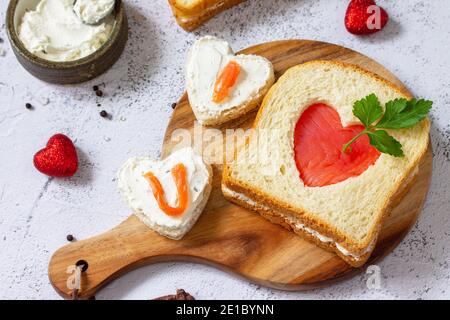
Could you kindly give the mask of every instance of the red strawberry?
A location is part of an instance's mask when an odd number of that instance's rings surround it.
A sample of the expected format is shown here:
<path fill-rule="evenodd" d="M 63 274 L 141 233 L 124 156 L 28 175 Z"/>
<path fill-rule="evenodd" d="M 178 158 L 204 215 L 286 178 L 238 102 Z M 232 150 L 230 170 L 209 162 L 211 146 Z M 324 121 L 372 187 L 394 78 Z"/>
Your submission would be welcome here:
<path fill-rule="evenodd" d="M 386 11 L 382 8 L 376 4 L 374 0 L 352 0 L 349 5 L 345 17 L 345 25 L 348 31 L 353 34 L 357 35 L 361 35 L 372 34 L 377 32 L 384 28 L 388 21 L 389 17 Z"/>
<path fill-rule="evenodd" d="M 78 166 L 78 159 L 75 147 L 72 141 L 66 136 L 62 134 L 54 134 L 49 140 L 45 148 L 37 152 L 34 156 L 33 162 L 37 170 L 49 176 L 56 177 L 64 177 L 73 176 L 77 170 Z"/>

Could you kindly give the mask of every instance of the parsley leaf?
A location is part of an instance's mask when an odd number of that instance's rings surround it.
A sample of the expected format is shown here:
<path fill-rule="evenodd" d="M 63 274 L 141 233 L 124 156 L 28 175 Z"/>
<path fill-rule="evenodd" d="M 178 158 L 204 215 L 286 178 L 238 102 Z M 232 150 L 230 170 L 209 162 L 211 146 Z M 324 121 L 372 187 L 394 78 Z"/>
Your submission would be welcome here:
<path fill-rule="evenodd" d="M 431 101 L 420 99 L 422 100 L 411 99 L 413 100 L 408 101 L 405 99 L 397 99 L 387 103 L 385 113 L 382 119 L 376 124 L 375 128 L 390 129 L 395 129 L 408 128 L 413 126 L 426 117 L 432 106 L 433 102 Z"/>
<path fill-rule="evenodd" d="M 383 112 L 380 102 L 375 94 L 371 94 L 366 97 L 362 99 L 355 102 L 353 108 L 353 114 L 367 127 L 372 124 L 382 116 Z"/>
<path fill-rule="evenodd" d="M 390 101 L 386 103 L 384 114 L 380 102 L 375 94 L 371 94 L 366 97 L 355 102 L 353 106 L 353 113 L 362 123 L 366 128 L 345 144 L 343 145 L 342 152 L 345 153 L 352 143 L 367 133 L 371 144 L 381 152 L 389 154 L 396 157 L 403 157 L 404 155 L 401 144 L 385 130 L 378 129 L 400 129 L 409 128 L 415 125 L 426 117 L 432 106 L 433 102 L 428 100 L 420 99 L 421 100 L 412 99 L 409 101 L 403 98 Z"/>
<path fill-rule="evenodd" d="M 372 131 L 367 133 L 369 137 L 371 145 L 378 149 L 380 152 L 389 154 L 396 157 L 403 157 L 404 155 L 401 144 L 396 139 L 391 136 L 384 130 L 378 130 L 376 131 Z"/>

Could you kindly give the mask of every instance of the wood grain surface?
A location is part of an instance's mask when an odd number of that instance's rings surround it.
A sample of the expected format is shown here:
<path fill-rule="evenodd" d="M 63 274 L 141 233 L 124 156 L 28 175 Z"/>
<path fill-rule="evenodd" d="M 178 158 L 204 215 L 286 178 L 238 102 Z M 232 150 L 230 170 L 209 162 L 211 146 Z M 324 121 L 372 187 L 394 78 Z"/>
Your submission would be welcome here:
<path fill-rule="evenodd" d="M 287 290 L 302 290 L 329 285 L 338 280 L 350 277 L 366 268 L 352 268 L 337 256 L 303 240 L 297 235 L 269 222 L 257 214 L 232 204 L 224 199 L 220 189 L 221 165 L 216 165 L 214 169 L 213 191 L 204 212 L 195 226 L 181 241 L 167 239 L 150 230 L 133 215 L 115 228 L 98 236 L 66 245 L 55 252 L 49 264 L 49 277 L 53 286 L 63 297 L 68 298 L 72 292 L 66 285 L 69 274 L 67 269 L 81 259 L 88 261 L 89 267 L 82 275 L 79 297 L 86 298 L 96 293 L 101 287 L 122 274 L 141 266 L 164 261 L 186 261 L 208 264 L 243 277 L 260 285 Z M 314 59 L 332 59 L 356 64 L 377 74 L 405 89 L 402 83 L 380 64 L 361 54 L 343 47 L 315 41 L 291 40 L 261 44 L 241 51 L 264 56 L 273 62 L 277 78 L 290 67 Z M 418 177 L 404 197 L 400 199 L 382 228 L 377 245 L 368 264 L 372 264 L 392 251 L 412 227 L 421 211 L 429 186 L 432 167 L 432 155 L 430 149 L 420 165 Z M 163 157 L 169 154 L 176 143 L 172 138 L 172 133 L 179 128 L 193 130 L 195 119 L 185 94 L 179 101 L 166 131 L 162 153 Z M 238 121 L 225 126 L 247 128 L 252 122 L 255 112 Z M 209 146 L 204 142 L 203 148 Z"/>

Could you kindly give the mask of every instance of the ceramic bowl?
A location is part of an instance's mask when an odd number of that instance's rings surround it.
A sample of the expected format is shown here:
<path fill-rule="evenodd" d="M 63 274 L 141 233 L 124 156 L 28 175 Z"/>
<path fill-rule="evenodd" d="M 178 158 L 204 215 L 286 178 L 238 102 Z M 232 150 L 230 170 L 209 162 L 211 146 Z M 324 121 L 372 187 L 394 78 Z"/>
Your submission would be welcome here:
<path fill-rule="evenodd" d="M 34 76 L 46 82 L 62 84 L 80 83 L 91 79 L 101 74 L 107 70 L 117 61 L 124 49 L 128 36 L 128 25 L 123 2 L 121 0 L 117 0 L 113 14 L 115 21 L 110 38 L 105 42 L 103 46 L 93 53 L 83 58 L 77 60 L 66 62 L 56 62 L 43 59 L 33 54 L 27 50 L 18 37 L 18 29 L 20 21 L 26 10 L 31 10 L 35 9 L 40 0 L 10 0 L 6 15 L 6 24 L 8 36 L 14 53 L 21 65 Z"/>

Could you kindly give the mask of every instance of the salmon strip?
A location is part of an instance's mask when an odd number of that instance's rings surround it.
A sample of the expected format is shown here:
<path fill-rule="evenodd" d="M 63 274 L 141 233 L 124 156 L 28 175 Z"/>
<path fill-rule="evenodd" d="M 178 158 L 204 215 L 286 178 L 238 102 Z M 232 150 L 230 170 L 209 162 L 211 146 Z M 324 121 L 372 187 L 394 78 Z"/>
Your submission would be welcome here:
<path fill-rule="evenodd" d="M 165 192 L 159 180 L 152 172 L 148 172 L 144 174 L 145 179 L 146 178 L 150 185 L 154 196 L 157 201 L 159 208 L 165 213 L 170 216 L 179 216 L 183 214 L 187 207 L 189 198 L 187 180 L 187 173 L 184 164 L 180 163 L 170 169 L 175 182 L 177 188 L 178 196 L 178 205 L 175 207 L 171 207 L 166 201 L 164 196 Z"/>
<path fill-rule="evenodd" d="M 226 98 L 228 97 L 230 88 L 234 86 L 240 73 L 240 66 L 234 61 L 230 61 L 224 68 L 216 80 L 214 88 L 213 98 L 213 102 L 218 103 L 222 102 Z"/>

